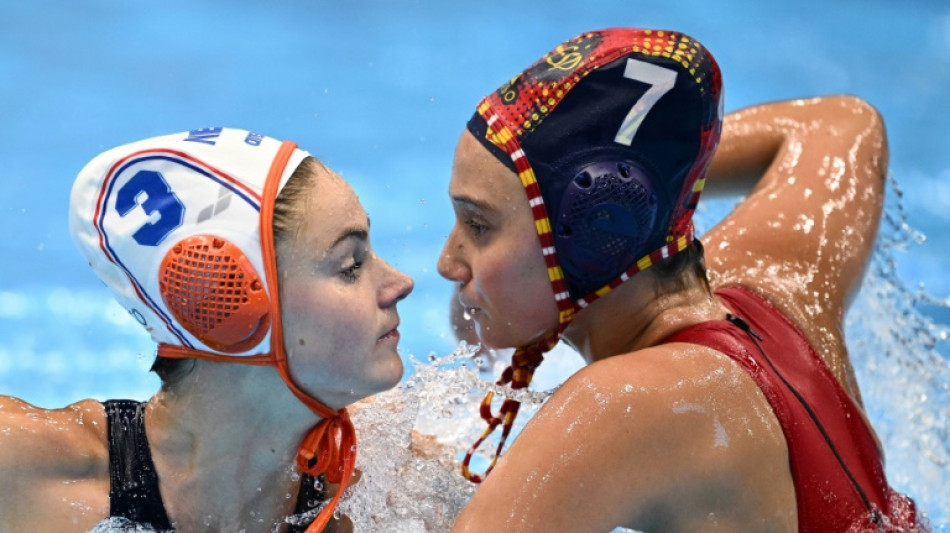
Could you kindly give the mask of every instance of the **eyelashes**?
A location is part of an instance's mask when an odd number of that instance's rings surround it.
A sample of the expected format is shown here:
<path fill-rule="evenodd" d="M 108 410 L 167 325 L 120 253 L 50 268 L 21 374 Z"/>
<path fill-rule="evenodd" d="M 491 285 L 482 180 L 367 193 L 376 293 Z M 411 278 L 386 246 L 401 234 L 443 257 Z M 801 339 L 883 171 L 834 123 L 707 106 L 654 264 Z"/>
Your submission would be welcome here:
<path fill-rule="evenodd" d="M 488 231 L 488 226 L 477 221 L 473 219 L 467 219 L 464 223 L 469 229 L 473 237 L 477 238 L 482 236 Z"/>
<path fill-rule="evenodd" d="M 363 265 L 363 261 L 359 260 L 355 260 L 353 264 L 349 267 L 345 268 L 340 272 L 340 276 L 345 280 L 349 282 L 354 282 L 359 279 L 361 273 L 361 269 Z"/>

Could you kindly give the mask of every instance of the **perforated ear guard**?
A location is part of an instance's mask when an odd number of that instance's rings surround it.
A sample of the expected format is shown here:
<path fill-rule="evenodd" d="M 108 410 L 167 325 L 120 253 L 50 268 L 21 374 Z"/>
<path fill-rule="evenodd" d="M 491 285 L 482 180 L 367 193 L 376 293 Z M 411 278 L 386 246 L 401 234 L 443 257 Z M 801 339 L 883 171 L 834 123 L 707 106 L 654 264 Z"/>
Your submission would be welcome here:
<path fill-rule="evenodd" d="M 159 286 L 163 300 L 171 313 L 186 330 L 210 347 L 225 353 L 238 353 L 254 347 L 264 338 L 270 326 L 269 300 L 262 280 L 244 253 L 230 241 L 211 235 L 194 235 L 177 243 L 166 253 L 159 270 Z"/>
<path fill-rule="evenodd" d="M 646 246 L 656 231 L 658 198 L 646 170 L 631 160 L 601 161 L 582 164 L 576 169 L 563 191 L 554 230 L 554 242 L 560 253 L 561 265 L 579 292 L 586 293 L 595 290 L 608 282 L 647 251 Z"/>

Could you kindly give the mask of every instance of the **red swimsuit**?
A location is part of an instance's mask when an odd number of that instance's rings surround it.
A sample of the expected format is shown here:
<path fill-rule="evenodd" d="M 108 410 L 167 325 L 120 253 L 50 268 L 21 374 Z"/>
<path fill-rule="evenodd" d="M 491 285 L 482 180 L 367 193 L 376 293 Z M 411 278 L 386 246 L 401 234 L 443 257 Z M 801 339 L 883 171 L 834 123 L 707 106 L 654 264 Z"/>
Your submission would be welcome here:
<path fill-rule="evenodd" d="M 919 523 L 913 502 L 890 488 L 885 477 L 882 454 L 862 414 L 797 327 L 779 311 L 760 296 L 746 289 L 726 288 L 715 293 L 735 316 L 727 320 L 702 323 L 676 333 L 664 342 L 685 342 L 707 346 L 723 353 L 739 363 L 751 376 L 765 395 L 781 425 L 788 447 L 791 473 L 795 484 L 800 532 L 926 531 L 926 527 Z"/>

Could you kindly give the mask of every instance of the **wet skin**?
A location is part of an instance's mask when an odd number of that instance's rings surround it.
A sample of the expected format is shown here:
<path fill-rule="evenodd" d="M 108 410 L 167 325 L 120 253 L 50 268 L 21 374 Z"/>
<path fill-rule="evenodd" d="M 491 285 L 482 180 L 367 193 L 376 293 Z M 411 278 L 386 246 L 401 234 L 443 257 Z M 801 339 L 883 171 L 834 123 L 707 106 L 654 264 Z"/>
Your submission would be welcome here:
<path fill-rule="evenodd" d="M 661 339 L 688 325 L 724 317 L 722 305 L 694 282 L 679 292 L 659 293 L 648 269 L 581 312 L 564 335 L 589 363 L 562 386 L 523 431 L 461 515 L 453 531 L 606 531 L 618 525 L 647 531 L 796 531 L 796 504 L 785 439 L 771 408 L 754 382 L 734 361 L 711 349 L 687 344 L 656 345 Z M 865 103 L 847 96 L 766 104 L 727 115 L 722 142 L 708 177 L 706 195 L 740 191 L 749 197 L 719 225 L 703 237 L 712 287 L 735 285 L 758 289 L 799 327 L 859 406 L 860 399 L 841 333 L 844 312 L 871 251 L 880 214 L 887 151 L 883 125 L 877 113 Z M 526 201 L 513 201 L 504 179 L 520 187 L 515 176 L 480 145 L 463 135 L 457 150 L 450 192 L 458 219 L 439 262 L 440 273 L 459 284 L 461 301 L 474 306 L 486 301 L 492 313 L 474 314 L 480 335 L 492 345 L 517 346 L 556 326 L 556 319 L 544 311 L 553 297 L 534 286 L 529 272 L 541 257 L 527 235 L 536 241 Z M 472 197 L 487 205 L 504 204 L 511 235 L 495 237 L 496 248 L 476 246 L 474 237 L 465 237 L 469 220 L 479 220 L 458 206 L 460 197 Z M 531 321 L 506 311 L 512 307 L 489 305 L 510 290 L 540 310 Z M 524 273 L 524 286 L 506 285 L 491 268 Z"/>
<path fill-rule="evenodd" d="M 299 484 L 294 461 L 299 443 L 318 419 L 288 388 L 274 368 L 197 360 L 192 371 L 171 389 L 160 391 L 149 400 L 145 413 L 145 426 L 160 481 L 160 491 L 170 518 L 178 531 L 269 531 L 293 510 Z M 394 385 L 402 376 L 402 364 L 396 349 L 399 337 L 396 304 L 412 290 L 412 280 L 375 255 L 368 242 L 369 221 L 354 192 L 342 179 L 324 168 L 303 203 L 299 228 L 289 239 L 276 245 L 285 343 L 293 377 L 305 390 L 335 409 Z M 0 397 L 0 513 L 3 531 L 88 531 L 109 514 L 109 462 L 104 409 L 98 401 L 86 400 L 61 409 L 43 409 L 9 397 Z"/>

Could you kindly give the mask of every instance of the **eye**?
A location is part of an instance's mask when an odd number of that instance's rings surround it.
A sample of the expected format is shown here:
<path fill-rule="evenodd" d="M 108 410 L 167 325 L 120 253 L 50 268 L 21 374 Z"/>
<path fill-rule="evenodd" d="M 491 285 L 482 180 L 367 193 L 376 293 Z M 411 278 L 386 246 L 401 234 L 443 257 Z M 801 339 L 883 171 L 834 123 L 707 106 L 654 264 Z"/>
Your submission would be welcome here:
<path fill-rule="evenodd" d="M 354 282 L 359 279 L 360 274 L 360 270 L 363 265 L 363 261 L 354 259 L 354 262 L 349 266 L 340 271 L 341 277 L 346 281 L 350 282 Z"/>
<path fill-rule="evenodd" d="M 474 219 L 468 219 L 463 222 L 469 229 L 472 235 L 477 238 L 483 236 L 487 231 L 489 229 L 488 226 L 479 222 Z"/>

